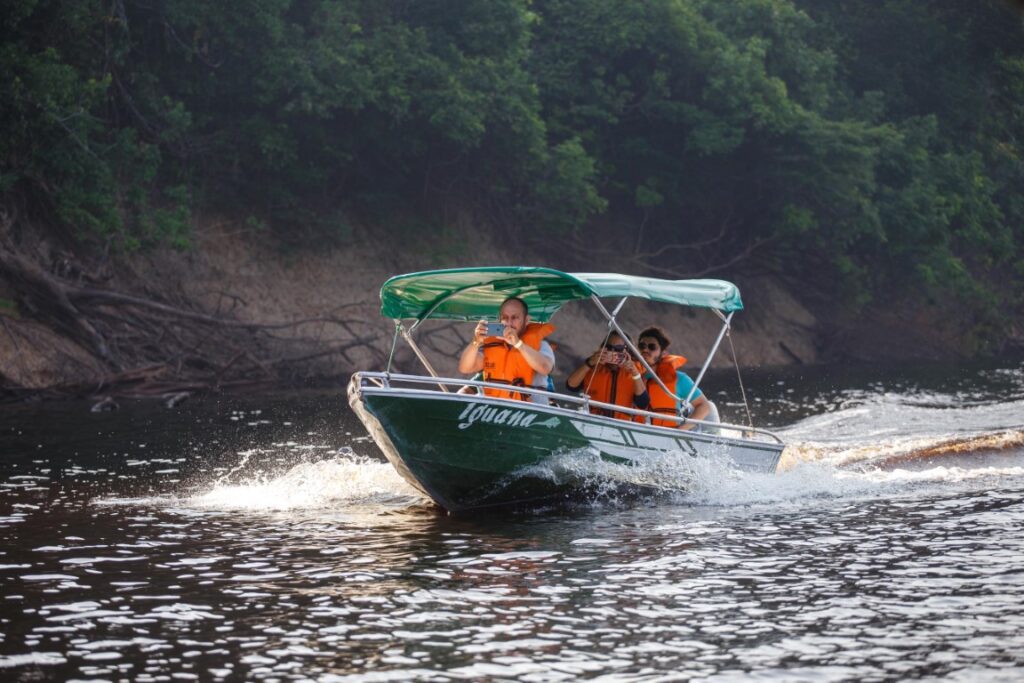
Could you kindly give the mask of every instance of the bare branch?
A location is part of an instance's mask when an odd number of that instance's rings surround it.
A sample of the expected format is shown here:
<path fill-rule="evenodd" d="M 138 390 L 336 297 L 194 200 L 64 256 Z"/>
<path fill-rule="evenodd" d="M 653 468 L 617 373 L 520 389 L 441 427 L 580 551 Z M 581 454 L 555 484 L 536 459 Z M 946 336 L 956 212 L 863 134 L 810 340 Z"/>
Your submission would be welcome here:
<path fill-rule="evenodd" d="M 82 289 L 69 289 L 69 297 L 75 300 L 98 300 L 132 305 L 160 311 L 182 318 L 219 326 L 252 329 L 282 329 L 310 323 L 327 322 L 342 326 L 346 325 L 347 321 L 329 317 L 315 317 L 284 322 L 264 323 L 256 323 L 220 318 L 205 314 L 188 311 L 150 300 L 110 291 L 81 288 Z M 367 304 L 361 302 L 342 305 L 340 308 L 351 308 Z"/>

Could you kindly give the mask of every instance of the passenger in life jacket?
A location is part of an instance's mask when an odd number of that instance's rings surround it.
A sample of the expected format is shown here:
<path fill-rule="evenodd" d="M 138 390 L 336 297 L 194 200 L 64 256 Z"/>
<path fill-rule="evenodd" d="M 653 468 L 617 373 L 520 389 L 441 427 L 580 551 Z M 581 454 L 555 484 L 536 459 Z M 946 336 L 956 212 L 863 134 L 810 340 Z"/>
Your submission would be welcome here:
<path fill-rule="evenodd" d="M 672 396 L 667 395 L 653 376 L 648 373 L 644 377 L 650 397 L 650 410 L 676 416 L 680 402 L 685 401 L 695 383 L 686 373 L 679 369 L 687 362 L 685 357 L 665 353 L 671 341 L 663 329 L 657 326 L 650 326 L 639 334 L 637 347 L 644 359 L 666 386 L 673 392 Z M 693 410 L 689 417 L 695 420 L 719 422 L 717 408 L 697 388 L 691 400 Z M 676 426 L 676 421 L 652 419 L 652 424 L 664 426 Z M 692 422 L 686 421 L 679 425 L 682 429 L 692 429 L 698 426 Z"/>
<path fill-rule="evenodd" d="M 516 387 L 530 387 L 548 390 L 548 377 L 554 369 L 555 361 L 553 347 L 544 339 L 556 329 L 551 325 L 530 322 L 528 307 L 525 301 L 517 297 L 510 297 L 503 302 L 499 311 L 499 321 L 505 326 L 501 336 L 487 336 L 487 321 L 481 320 L 475 327 L 473 340 L 462 352 L 459 359 L 459 372 L 466 374 L 481 372 L 484 381 L 506 384 Z M 513 390 L 502 390 L 485 388 L 484 393 L 489 396 L 527 400 L 539 403 L 549 403 L 547 398 Z"/>
<path fill-rule="evenodd" d="M 640 371 L 628 351 L 624 340 L 618 333 L 612 332 L 608 337 L 603 347 L 597 350 L 579 367 L 570 374 L 566 381 L 567 388 L 571 393 L 584 392 L 594 400 L 620 406 L 647 409 L 649 402 L 648 392 Z M 627 420 L 634 419 L 630 414 L 592 406 L 589 412 Z"/>

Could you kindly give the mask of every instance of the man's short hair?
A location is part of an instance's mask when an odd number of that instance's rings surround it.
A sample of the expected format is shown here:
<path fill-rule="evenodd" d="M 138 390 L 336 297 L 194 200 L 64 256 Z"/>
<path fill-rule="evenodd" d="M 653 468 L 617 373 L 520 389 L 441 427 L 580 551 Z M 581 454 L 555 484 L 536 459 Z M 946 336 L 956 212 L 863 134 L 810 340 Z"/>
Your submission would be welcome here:
<path fill-rule="evenodd" d="M 662 349 L 668 348 L 671 342 L 671 338 L 667 334 L 664 329 L 656 325 L 652 325 L 640 332 L 637 338 L 637 342 L 644 337 L 656 339 Z"/>
<path fill-rule="evenodd" d="M 526 301 L 521 298 L 513 296 L 506 299 L 502 302 L 501 306 L 503 306 L 509 302 L 517 302 L 523 307 L 524 311 L 524 316 L 529 315 L 529 310 Z"/>

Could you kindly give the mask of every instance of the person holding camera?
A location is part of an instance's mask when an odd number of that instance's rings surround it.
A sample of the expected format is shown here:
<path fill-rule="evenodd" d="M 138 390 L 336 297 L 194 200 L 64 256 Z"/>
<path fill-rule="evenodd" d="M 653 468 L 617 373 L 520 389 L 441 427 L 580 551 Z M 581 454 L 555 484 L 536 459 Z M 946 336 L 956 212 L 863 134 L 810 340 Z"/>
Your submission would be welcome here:
<path fill-rule="evenodd" d="M 649 406 L 649 397 L 646 384 L 632 357 L 627 350 L 624 339 L 617 332 L 611 332 L 603 347 L 597 350 L 579 367 L 567 377 L 566 386 L 570 392 L 581 392 L 587 394 L 593 400 L 615 405 L 645 409 Z M 634 419 L 631 414 L 593 406 L 589 412 L 627 420 Z"/>
<path fill-rule="evenodd" d="M 542 324 L 530 322 L 527 302 L 517 297 L 510 297 L 503 302 L 499 310 L 499 323 L 490 323 L 482 319 L 476 326 L 473 339 L 460 355 L 458 368 L 461 373 L 470 374 L 482 371 L 484 381 L 505 384 L 515 387 L 530 387 L 548 390 L 548 378 L 554 369 L 555 361 L 553 347 L 544 339 L 556 329 L 549 323 Z M 548 398 L 510 389 L 502 390 L 484 387 L 484 395 L 535 402 L 547 404 Z"/>

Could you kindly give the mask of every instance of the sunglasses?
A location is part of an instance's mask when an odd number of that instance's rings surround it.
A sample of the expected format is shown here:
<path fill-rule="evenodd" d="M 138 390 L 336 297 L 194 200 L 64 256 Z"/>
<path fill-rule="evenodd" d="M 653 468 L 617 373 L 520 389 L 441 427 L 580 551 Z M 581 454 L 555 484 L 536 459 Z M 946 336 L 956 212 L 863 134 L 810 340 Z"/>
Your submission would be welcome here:
<path fill-rule="evenodd" d="M 616 352 L 620 352 L 624 351 L 626 347 L 625 344 L 605 344 L 604 349 Z"/>
<path fill-rule="evenodd" d="M 656 351 L 660 348 L 658 344 L 653 342 L 647 343 L 642 342 L 637 344 L 637 348 L 641 351 Z"/>

